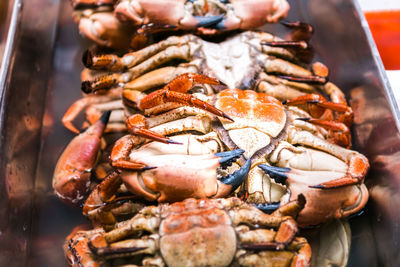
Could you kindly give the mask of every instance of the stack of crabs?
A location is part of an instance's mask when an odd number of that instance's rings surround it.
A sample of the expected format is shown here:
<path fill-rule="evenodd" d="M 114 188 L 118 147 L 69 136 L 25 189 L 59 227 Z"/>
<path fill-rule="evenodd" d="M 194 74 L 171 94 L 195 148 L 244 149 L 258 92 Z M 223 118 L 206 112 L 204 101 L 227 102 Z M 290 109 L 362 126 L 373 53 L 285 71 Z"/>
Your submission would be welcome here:
<path fill-rule="evenodd" d="M 289 6 L 285 0 L 153 0 L 72 0 L 75 18 L 82 33 L 99 45 L 122 49 L 131 48 L 126 54 L 102 54 L 89 50 L 83 56 L 82 89 L 85 95 L 70 107 L 63 118 L 64 125 L 72 131 L 79 132 L 74 125 L 74 118 L 85 109 L 88 128 L 73 139 L 60 157 L 54 172 L 53 186 L 58 197 L 66 203 L 83 207 L 83 213 L 93 224 L 93 230 L 73 230 L 63 248 L 71 266 L 193 266 L 310 266 L 311 248 L 306 239 L 298 236 L 299 227 L 315 226 L 335 218 L 344 218 L 361 210 L 367 202 L 368 192 L 363 182 L 370 164 L 364 155 L 350 149 L 352 113 L 341 90 L 327 79 L 328 69 L 321 63 L 312 61 L 312 53 L 308 42 L 312 34 L 312 26 L 299 22 L 280 22 L 293 33 L 285 40 L 268 33 L 253 30 L 266 23 L 276 22 L 287 15 Z M 114 132 L 123 133 L 116 142 L 108 140 L 109 153 L 102 141 Z"/>

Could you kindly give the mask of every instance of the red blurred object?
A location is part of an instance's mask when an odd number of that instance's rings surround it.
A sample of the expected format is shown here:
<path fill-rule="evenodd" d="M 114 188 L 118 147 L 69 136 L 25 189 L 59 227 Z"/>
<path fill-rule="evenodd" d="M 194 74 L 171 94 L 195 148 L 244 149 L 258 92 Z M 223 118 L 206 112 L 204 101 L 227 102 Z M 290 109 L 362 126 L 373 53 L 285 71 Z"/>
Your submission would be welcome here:
<path fill-rule="evenodd" d="M 373 11 L 365 12 L 365 15 L 368 22 L 379 51 L 383 62 L 386 69 L 393 70 L 400 69 L 400 10 L 389 10 L 387 11 Z"/>

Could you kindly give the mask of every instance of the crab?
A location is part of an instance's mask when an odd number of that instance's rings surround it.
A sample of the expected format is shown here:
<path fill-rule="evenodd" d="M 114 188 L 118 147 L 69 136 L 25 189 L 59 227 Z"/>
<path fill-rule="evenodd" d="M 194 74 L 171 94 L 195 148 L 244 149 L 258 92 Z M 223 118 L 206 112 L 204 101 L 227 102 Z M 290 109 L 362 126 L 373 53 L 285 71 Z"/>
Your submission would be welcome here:
<path fill-rule="evenodd" d="M 221 150 L 233 152 L 226 159 L 231 165 L 233 156 L 240 156 L 238 149 L 242 149 L 243 157 L 233 164 L 236 169 L 242 166 L 239 172 L 246 173 L 250 170 L 244 189 L 246 200 L 255 204 L 265 204 L 293 197 L 292 191 L 304 194 L 309 200 L 304 210 L 300 213 L 299 218 L 303 226 L 322 223 L 332 218 L 345 217 L 360 210 L 365 204 L 369 196 L 363 181 L 369 166 L 368 160 L 362 154 L 328 142 L 324 135 L 324 129 L 314 125 L 313 121 L 305 111 L 291 106 L 285 108 L 278 100 L 264 93 L 257 93 L 250 90 L 226 89 L 216 95 L 200 100 L 201 94 L 184 94 L 198 81 L 217 85 L 220 81 L 198 74 L 185 74 L 178 77 L 165 87 L 146 96 L 141 95 L 136 100 L 137 106 L 147 115 L 135 114 L 127 118 L 127 126 L 131 133 L 116 142 L 111 155 L 112 166 L 120 170 L 123 183 L 132 192 L 153 201 L 177 201 L 189 197 L 200 197 L 227 196 L 242 180 L 243 174 L 229 180 L 230 187 L 226 188 L 217 179 L 216 169 L 219 160 L 215 153 Z M 337 123 L 328 121 L 318 121 L 317 125 L 324 124 L 334 128 Z M 286 186 L 282 187 L 278 184 L 269 182 L 268 175 Z M 185 135 L 188 131 L 193 134 Z"/>
<path fill-rule="evenodd" d="M 217 43 L 206 41 L 194 35 L 188 34 L 181 36 L 171 36 L 166 39 L 138 51 L 128 53 L 121 57 L 114 54 L 97 55 L 87 51 L 83 57 L 84 65 L 88 68 L 94 70 L 109 71 L 114 73 L 82 82 L 82 90 L 87 93 L 103 90 L 117 84 L 121 85 L 128 90 L 147 90 L 167 83 L 182 73 L 181 69 L 191 69 L 196 68 L 198 73 L 203 73 L 217 78 L 232 88 L 247 88 L 251 86 L 258 74 L 264 72 L 285 80 L 292 80 L 303 83 L 325 84 L 328 80 L 323 76 L 317 75 L 297 64 L 291 62 L 299 62 L 296 56 L 297 51 L 307 49 L 308 45 L 305 41 L 287 42 L 269 33 L 248 31 L 230 37 L 224 41 Z M 169 64 L 173 64 L 175 60 L 185 61 L 179 65 L 157 68 Z M 289 50 L 278 46 L 298 48 L 295 50 Z"/>
<path fill-rule="evenodd" d="M 298 218 L 302 226 L 318 224 L 333 218 L 345 217 L 360 210 L 365 204 L 369 196 L 363 181 L 369 166 L 368 160 L 360 153 L 346 149 L 328 142 L 323 128 L 313 125 L 314 122 L 305 111 L 291 106 L 285 108 L 278 100 L 266 94 L 248 90 L 228 89 L 221 91 L 216 97 L 199 94 L 185 94 L 197 83 L 221 84 L 218 80 L 197 74 L 185 74 L 176 78 L 165 87 L 146 96 L 140 95 L 136 100 L 136 104 L 147 115 L 135 114 L 127 118 L 127 126 L 131 134 L 123 137 L 116 142 L 110 157 L 112 166 L 119 170 L 118 178 L 110 180 L 93 192 L 86 202 L 84 212 L 94 218 L 99 217 L 97 208 L 115 197 L 118 189 L 122 184 L 136 196 L 141 196 L 151 201 L 177 201 L 190 197 L 218 197 L 230 195 L 242 182 L 248 172 L 247 182 L 241 187 L 247 201 L 256 204 L 263 204 L 282 200 L 282 204 L 294 195 L 289 192 L 303 193 L 310 200 Z M 231 175 L 218 179 L 221 168 L 225 169 L 229 165 Z M 317 125 L 323 124 L 335 129 L 336 122 L 318 120 Z M 269 180 L 268 175 L 279 183 L 288 186 L 284 187 Z M 260 209 L 270 209 L 271 205 L 260 205 Z"/>
<path fill-rule="evenodd" d="M 231 88 L 253 88 L 259 91 L 266 92 L 283 100 L 296 100 L 295 104 L 301 103 L 306 107 L 308 102 L 318 102 L 322 109 L 313 104 L 313 116 L 325 120 L 332 120 L 332 116 L 326 116 L 326 113 L 332 114 L 331 110 L 324 107 L 328 102 L 324 97 L 315 94 L 319 92 L 324 93 L 331 100 L 336 103 L 340 110 L 346 109 L 346 115 L 338 122 L 347 121 L 351 124 L 352 111 L 347 105 L 343 94 L 340 89 L 326 79 L 327 71 L 326 67 L 319 63 L 313 63 L 313 72 L 289 61 L 298 62 L 296 55 L 291 51 L 277 46 L 285 46 L 307 44 L 301 41 L 289 43 L 267 33 L 251 32 L 245 32 L 219 43 L 207 42 L 193 35 L 173 36 L 136 52 L 129 53 L 121 57 L 112 54 L 106 55 L 94 55 L 89 51 L 84 55 L 83 60 L 86 66 L 95 70 L 106 70 L 113 71 L 113 74 L 93 78 L 83 82 L 82 87 L 84 92 L 91 93 L 105 90 L 117 84 L 123 86 L 123 95 L 125 96 L 136 93 L 130 91 L 150 91 L 166 84 L 185 72 L 202 73 L 207 73 L 221 80 Z M 172 66 L 157 67 L 163 64 L 172 63 L 174 59 L 184 60 L 187 62 Z M 207 94 L 215 94 L 217 91 L 208 89 Z M 350 144 L 349 140 L 341 142 L 346 145 Z M 303 97 L 308 93 L 315 93 L 311 96 Z M 67 121 L 72 121 L 74 117 L 70 116 Z M 281 58 L 291 59 L 287 62 Z M 77 110 L 74 114 L 78 114 L 81 110 Z M 119 121 L 126 120 L 124 116 Z M 347 134 L 348 139 L 351 134 Z"/>
<path fill-rule="evenodd" d="M 69 236 L 64 246 L 64 250 L 71 266 L 100 266 L 105 264 L 118 265 L 137 263 L 143 266 L 229 266 L 233 265 L 244 266 L 310 266 L 311 248 L 306 239 L 297 236 L 298 228 L 293 218 L 304 205 L 304 198 L 299 196 L 298 200 L 289 203 L 270 215 L 265 214 L 253 206 L 245 203 L 237 198 L 219 199 L 190 199 L 169 205 L 165 204 L 145 207 L 136 215 L 129 220 L 118 223 L 117 228 L 105 233 L 102 228 L 86 231 L 79 231 Z"/>
<path fill-rule="evenodd" d="M 233 0 L 229 1 L 213 0 L 176 0 L 172 1 L 164 0 L 151 1 L 139 0 L 123 0 L 115 6 L 115 13 L 117 17 L 124 21 L 130 21 L 136 26 L 153 23 L 173 25 L 181 29 L 194 29 L 205 28 L 203 31 L 210 29 L 221 31 L 241 29 L 243 30 L 254 29 L 268 23 L 274 23 L 286 16 L 289 10 L 289 5 L 286 0 Z"/>
<path fill-rule="evenodd" d="M 132 0 L 118 2 L 114 0 L 71 0 L 74 10 L 74 17 L 79 26 L 81 33 L 93 41 L 100 45 L 119 49 L 133 47 L 139 47 L 146 43 L 148 33 L 154 33 L 160 31 L 188 30 L 205 35 L 213 35 L 225 31 L 240 29 L 254 29 L 266 23 L 273 23 L 286 16 L 290 7 L 286 0 L 242 1 L 196 0 L 192 1 L 180 0 L 171 1 L 163 0 L 154 1 Z"/>

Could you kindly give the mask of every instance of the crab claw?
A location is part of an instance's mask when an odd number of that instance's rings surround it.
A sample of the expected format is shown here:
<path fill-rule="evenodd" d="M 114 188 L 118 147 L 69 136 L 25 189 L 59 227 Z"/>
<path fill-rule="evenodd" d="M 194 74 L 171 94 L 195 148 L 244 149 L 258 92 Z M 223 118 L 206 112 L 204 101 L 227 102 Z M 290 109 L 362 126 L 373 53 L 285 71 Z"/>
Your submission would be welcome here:
<path fill-rule="evenodd" d="M 107 125 L 111 112 L 109 111 L 103 114 L 99 120 L 85 131 L 74 138 L 68 145 L 63 152 L 58 161 L 54 172 L 52 184 L 57 196 L 66 203 L 75 205 L 80 203 L 86 195 L 89 189 L 90 181 L 91 171 L 96 163 L 101 146 L 101 137 Z"/>
<path fill-rule="evenodd" d="M 232 151 L 214 154 L 194 155 L 184 155 L 180 154 L 168 155 L 155 155 L 151 156 L 134 158 L 136 154 L 132 154 L 131 160 L 138 164 L 158 167 L 153 169 L 142 171 L 121 170 L 121 176 L 128 190 L 151 201 L 168 202 L 180 201 L 189 197 L 198 198 L 223 197 L 228 195 L 240 185 L 245 179 L 250 169 L 251 162 L 248 160 L 245 165 L 231 174 L 218 179 L 218 168 L 223 169 L 227 168 L 234 160 L 242 155 L 243 150 L 236 150 Z M 160 143 L 155 144 L 151 143 L 152 146 L 159 146 Z"/>
<path fill-rule="evenodd" d="M 267 23 L 274 23 L 286 16 L 289 10 L 289 4 L 284 0 L 278 0 L 272 1 L 268 0 L 256 1 L 252 1 L 234 0 L 236 1 L 229 1 L 232 6 L 232 11 L 227 13 L 223 21 L 222 21 L 216 25 L 216 29 L 224 30 L 249 29 L 253 29 L 261 26 Z"/>
<path fill-rule="evenodd" d="M 238 170 L 233 173 L 226 176 L 222 177 L 219 181 L 226 185 L 231 186 L 230 190 L 229 194 L 230 193 L 237 189 L 243 182 L 246 178 L 250 169 L 251 165 L 251 161 L 249 158 L 244 165 Z"/>
<path fill-rule="evenodd" d="M 120 49 L 126 49 L 129 45 L 132 33 L 132 28 L 122 23 L 115 17 L 111 11 L 109 12 L 102 12 L 94 13 L 88 16 L 84 16 L 79 19 L 79 30 L 84 36 L 102 46 L 110 47 Z"/>
<path fill-rule="evenodd" d="M 215 153 L 214 155 L 221 158 L 219 162 L 222 168 L 226 168 L 232 165 L 232 163 L 238 159 L 245 151 L 242 149 L 238 149 L 236 150 L 224 152 Z"/>
<path fill-rule="evenodd" d="M 286 173 L 290 171 L 290 168 L 277 167 L 263 164 L 258 165 L 261 169 L 278 183 L 285 185 L 288 178 L 288 176 Z"/>
<path fill-rule="evenodd" d="M 214 28 L 214 25 L 216 25 L 220 23 L 224 18 L 224 15 L 217 15 L 215 16 L 194 16 L 194 20 L 195 19 L 198 21 L 196 25 L 196 27 Z"/>
<path fill-rule="evenodd" d="M 352 214 L 359 212 L 365 205 L 368 199 L 368 191 L 365 185 L 359 181 L 353 184 L 342 181 L 349 181 L 347 175 L 341 178 L 335 178 L 339 174 L 331 173 L 324 171 L 305 171 L 288 168 L 275 167 L 262 164 L 258 166 L 274 180 L 281 183 L 284 182 L 290 192 L 290 200 L 303 193 L 307 201 L 304 208 L 299 214 L 297 220 L 300 226 L 307 226 L 316 225 L 326 221 L 330 218 L 345 218 Z M 331 187 L 329 183 L 334 183 L 336 187 Z M 321 181 L 322 183 L 315 185 L 316 181 Z M 323 182 L 329 178 L 329 181 Z M 341 186 L 337 186 L 339 182 Z"/>

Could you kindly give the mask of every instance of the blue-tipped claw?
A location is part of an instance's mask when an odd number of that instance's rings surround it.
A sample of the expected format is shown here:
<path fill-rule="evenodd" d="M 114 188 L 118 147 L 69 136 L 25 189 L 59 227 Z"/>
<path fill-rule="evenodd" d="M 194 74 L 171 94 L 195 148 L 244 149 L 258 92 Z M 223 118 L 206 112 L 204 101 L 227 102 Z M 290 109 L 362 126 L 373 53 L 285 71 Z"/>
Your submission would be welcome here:
<path fill-rule="evenodd" d="M 232 165 L 232 163 L 238 159 L 244 152 L 244 150 L 242 149 L 239 149 L 235 150 L 224 152 L 215 153 L 215 157 L 216 156 L 221 158 L 219 162 L 221 167 L 224 169 Z"/>
<path fill-rule="evenodd" d="M 221 30 L 226 30 L 227 28 L 225 25 L 226 18 L 224 18 L 224 19 L 217 23 L 214 27 L 214 29 Z"/>
<path fill-rule="evenodd" d="M 109 111 L 105 111 L 102 115 L 99 120 L 106 125 L 108 122 L 111 114 L 111 110 L 107 110 Z"/>
<path fill-rule="evenodd" d="M 227 185 L 231 185 L 232 187 L 232 191 L 236 190 L 244 181 L 246 179 L 251 166 L 251 161 L 249 158 L 246 162 L 240 169 L 229 175 L 221 178 L 220 181 L 225 184 Z"/>
<path fill-rule="evenodd" d="M 253 204 L 254 206 L 265 213 L 270 214 L 277 210 L 279 208 L 280 204 L 280 202 L 271 202 L 273 203 L 257 204 Z"/>
<path fill-rule="evenodd" d="M 214 28 L 214 25 L 216 25 L 220 23 L 223 20 L 224 16 L 225 15 L 217 15 L 215 16 L 194 16 L 198 22 L 196 26 L 198 27 L 213 28 Z"/>
<path fill-rule="evenodd" d="M 288 177 L 286 173 L 290 171 L 291 170 L 290 168 L 278 167 L 262 164 L 261 164 L 257 166 L 261 168 L 261 169 L 278 183 L 285 185 L 286 181 Z"/>
<path fill-rule="evenodd" d="M 172 144 L 183 145 L 183 143 L 170 139 L 166 140 L 167 145 L 168 144 Z"/>

